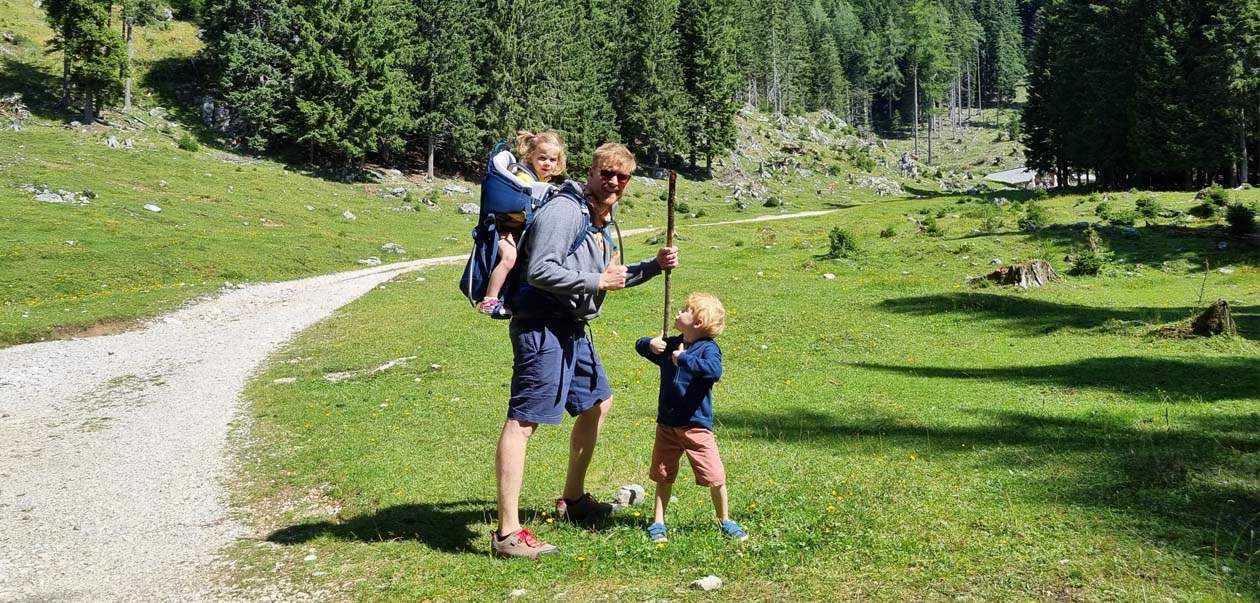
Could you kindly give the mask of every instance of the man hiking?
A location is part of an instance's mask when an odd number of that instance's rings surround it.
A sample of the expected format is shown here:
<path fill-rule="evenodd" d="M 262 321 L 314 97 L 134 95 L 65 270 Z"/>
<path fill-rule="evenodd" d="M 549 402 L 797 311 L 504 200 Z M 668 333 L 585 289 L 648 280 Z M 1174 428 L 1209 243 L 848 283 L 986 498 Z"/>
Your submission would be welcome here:
<path fill-rule="evenodd" d="M 509 329 L 514 355 L 511 395 L 496 454 L 499 526 L 492 534 L 492 551 L 495 556 L 533 558 L 558 552 L 556 547 L 543 542 L 519 524 L 519 503 L 528 441 L 539 424 L 560 424 L 565 411 L 576 418 L 570 437 L 570 454 L 562 497 L 556 501 L 557 517 L 562 520 L 589 521 L 607 515 L 611 508 L 585 492 L 585 478 L 602 424 L 612 405 L 612 390 L 586 326 L 597 317 L 607 292 L 641 284 L 679 263 L 674 247 L 662 247 L 654 257 L 629 266 L 622 265 L 608 228 L 613 225 L 613 209 L 624 193 L 637 162 L 624 145 L 607 143 L 595 150 L 585 186 L 570 180 L 539 210 L 519 245 L 520 281 L 510 294 L 512 317 Z"/>

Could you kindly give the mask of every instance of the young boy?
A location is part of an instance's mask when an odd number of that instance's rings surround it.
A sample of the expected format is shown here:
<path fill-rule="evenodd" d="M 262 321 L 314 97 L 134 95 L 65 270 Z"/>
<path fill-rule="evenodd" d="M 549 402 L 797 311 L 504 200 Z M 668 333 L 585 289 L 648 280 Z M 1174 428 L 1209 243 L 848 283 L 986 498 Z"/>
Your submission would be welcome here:
<path fill-rule="evenodd" d="M 748 539 L 747 533 L 729 517 L 725 470 L 719 455 L 713 431 L 712 386 L 723 375 L 721 351 L 714 339 L 725 329 L 725 309 L 717 297 L 704 293 L 692 293 L 674 323 L 681 336 L 641 338 L 636 342 L 636 352 L 660 366 L 661 375 L 656 434 L 648 478 L 657 483 L 653 522 L 647 529 L 652 542 L 662 543 L 668 540 L 664 518 L 682 454 L 686 453 L 698 485 L 709 487 L 721 530 L 727 537 L 740 541 Z"/>

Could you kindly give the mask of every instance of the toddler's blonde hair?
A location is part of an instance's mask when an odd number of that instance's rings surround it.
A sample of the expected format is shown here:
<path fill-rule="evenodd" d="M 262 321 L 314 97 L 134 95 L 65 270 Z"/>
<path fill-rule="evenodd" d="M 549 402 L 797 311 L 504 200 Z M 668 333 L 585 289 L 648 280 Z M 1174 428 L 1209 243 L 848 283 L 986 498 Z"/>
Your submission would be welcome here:
<path fill-rule="evenodd" d="M 710 338 L 715 338 L 724 332 L 726 324 L 726 311 L 721 301 L 711 294 L 700 292 L 694 292 L 687 297 L 686 307 L 692 310 L 693 318 L 699 319 L 702 331 Z"/>
<path fill-rule="evenodd" d="M 556 152 L 557 158 L 555 170 L 550 176 L 552 177 L 563 174 L 566 168 L 567 147 L 558 133 L 550 130 L 537 133 L 533 133 L 526 130 L 519 130 L 516 139 L 516 153 L 521 163 L 527 165 L 533 170 L 533 161 L 537 155 L 543 151 L 543 147 L 552 147 Z"/>

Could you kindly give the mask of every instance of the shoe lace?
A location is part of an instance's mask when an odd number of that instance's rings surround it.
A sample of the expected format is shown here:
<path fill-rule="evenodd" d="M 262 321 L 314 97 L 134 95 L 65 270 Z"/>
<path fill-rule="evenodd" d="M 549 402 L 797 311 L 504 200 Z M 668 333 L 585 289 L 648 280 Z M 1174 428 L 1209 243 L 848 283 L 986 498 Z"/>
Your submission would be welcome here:
<path fill-rule="evenodd" d="M 532 548 L 536 548 L 541 546 L 541 542 L 537 538 L 531 531 L 526 528 L 522 528 L 518 533 L 522 541 L 528 546 Z"/>

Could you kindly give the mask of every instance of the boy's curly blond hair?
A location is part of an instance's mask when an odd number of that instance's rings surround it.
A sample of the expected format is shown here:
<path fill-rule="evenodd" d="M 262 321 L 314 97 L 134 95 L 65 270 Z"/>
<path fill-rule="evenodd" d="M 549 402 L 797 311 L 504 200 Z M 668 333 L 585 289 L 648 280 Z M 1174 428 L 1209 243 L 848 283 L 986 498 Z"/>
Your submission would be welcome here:
<path fill-rule="evenodd" d="M 701 329 L 709 338 L 715 338 L 724 332 L 726 324 L 726 311 L 721 301 L 713 295 L 702 292 L 694 292 L 687 297 L 686 307 L 692 309 L 693 317 L 701 322 Z"/>

